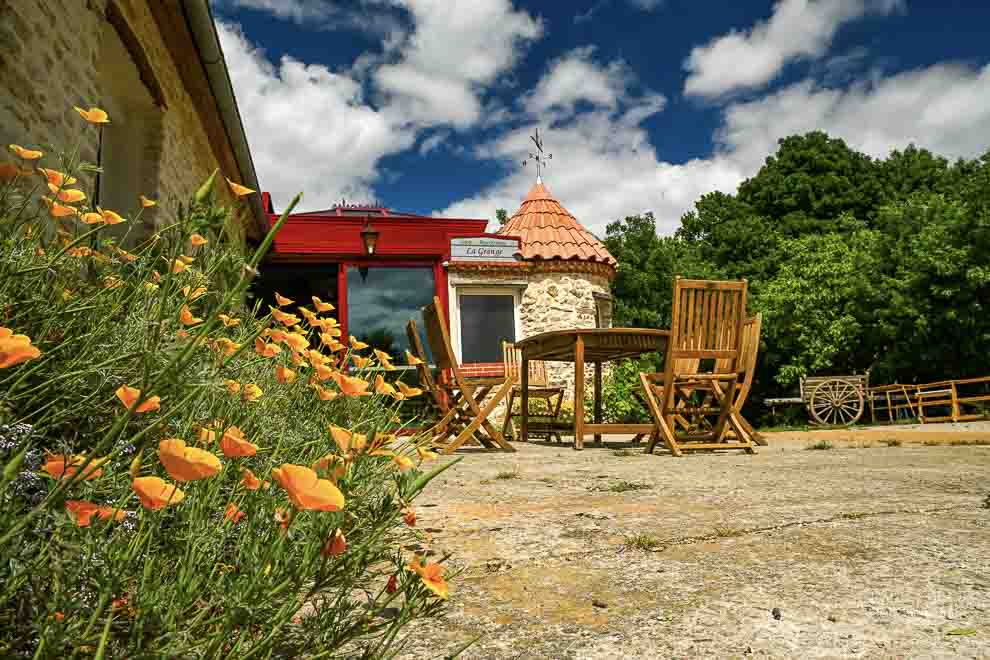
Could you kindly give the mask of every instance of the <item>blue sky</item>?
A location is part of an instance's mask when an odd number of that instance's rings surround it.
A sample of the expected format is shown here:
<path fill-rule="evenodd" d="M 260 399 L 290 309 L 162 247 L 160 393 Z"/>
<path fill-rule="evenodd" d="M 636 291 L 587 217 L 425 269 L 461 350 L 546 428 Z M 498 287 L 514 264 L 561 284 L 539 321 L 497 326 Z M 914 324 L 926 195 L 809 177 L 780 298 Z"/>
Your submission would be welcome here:
<path fill-rule="evenodd" d="M 273 193 L 277 208 L 301 190 L 305 209 L 327 208 L 337 200 L 374 200 L 399 210 L 467 217 L 492 217 L 499 206 L 513 212 L 536 177 L 532 165 L 522 166 L 533 128 L 539 127 L 553 160 L 544 180 L 563 204 L 594 232 L 624 215 L 653 210 L 662 233 L 674 231 L 681 215 L 703 193 L 716 189 L 728 192 L 756 172 L 781 136 L 820 128 L 879 158 L 912 142 L 953 158 L 978 156 L 990 147 L 990 62 L 985 36 L 990 30 L 990 3 L 977 0 L 718 0 L 596 0 L 557 2 L 498 0 L 213 0 L 214 13 L 262 187 Z"/>

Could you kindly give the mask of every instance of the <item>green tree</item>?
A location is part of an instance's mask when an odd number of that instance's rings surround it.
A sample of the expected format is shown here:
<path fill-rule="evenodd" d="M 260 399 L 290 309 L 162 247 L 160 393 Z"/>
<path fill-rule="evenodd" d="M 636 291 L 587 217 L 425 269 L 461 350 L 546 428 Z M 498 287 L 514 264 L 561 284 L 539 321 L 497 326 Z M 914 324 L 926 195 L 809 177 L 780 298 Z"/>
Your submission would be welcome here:
<path fill-rule="evenodd" d="M 500 226 L 504 226 L 508 222 L 509 218 L 507 211 L 503 208 L 498 208 L 495 214 L 495 218 Z"/>

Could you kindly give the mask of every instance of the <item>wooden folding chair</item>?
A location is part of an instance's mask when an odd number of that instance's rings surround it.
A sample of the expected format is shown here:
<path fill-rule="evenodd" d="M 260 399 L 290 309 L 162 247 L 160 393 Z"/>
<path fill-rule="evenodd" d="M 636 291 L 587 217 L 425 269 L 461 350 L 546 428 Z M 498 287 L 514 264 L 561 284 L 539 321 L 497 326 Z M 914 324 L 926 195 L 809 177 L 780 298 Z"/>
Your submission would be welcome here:
<path fill-rule="evenodd" d="M 439 391 L 445 395 L 449 403 L 450 422 L 460 422 L 464 424 L 463 429 L 456 423 L 456 435 L 445 428 L 440 438 L 434 437 L 434 443 L 443 444 L 443 453 L 451 453 L 476 436 L 484 446 L 490 448 L 499 447 L 509 452 L 516 451 L 505 439 L 501 432 L 488 421 L 488 417 L 507 396 L 512 386 L 512 380 L 506 377 L 494 378 L 465 378 L 454 355 L 447 324 L 438 297 L 434 297 L 433 302 L 423 309 L 426 332 L 436 365 L 441 373 L 449 374 L 449 381 L 437 383 Z M 496 393 L 485 403 L 486 398 L 494 388 Z M 453 440 L 446 442 L 452 434 Z"/>
<path fill-rule="evenodd" d="M 561 439 L 559 432 L 552 426 L 559 416 L 565 387 L 550 385 L 545 364 L 542 360 L 529 360 L 528 395 L 529 401 L 540 400 L 544 402 L 547 411 L 543 414 L 530 412 L 528 436 L 533 437 L 545 436 L 548 441 L 556 434 L 558 443 Z M 513 413 L 514 402 L 517 397 L 521 399 L 522 388 L 520 375 L 521 361 L 521 353 L 511 342 L 503 342 L 503 361 L 506 377 L 512 380 L 513 385 L 509 393 L 505 416 L 501 430 L 503 435 L 511 428 L 513 437 L 517 437 L 512 421 L 512 417 L 521 417 L 521 413 Z"/>
<path fill-rule="evenodd" d="M 429 394 L 431 407 L 434 413 L 433 426 L 426 432 L 429 437 L 442 444 L 452 435 L 460 431 L 466 425 L 458 414 L 457 409 L 451 406 L 449 399 L 444 391 L 435 381 L 429 365 L 429 360 L 420 338 L 417 325 L 415 319 L 410 319 L 407 324 L 406 331 L 411 353 L 420 360 L 421 364 L 415 365 L 421 388 Z"/>
<path fill-rule="evenodd" d="M 736 394 L 730 415 L 734 416 L 736 424 L 744 427 L 752 440 L 762 446 L 767 446 L 766 440 L 756 432 L 740 413 L 747 399 L 752 386 L 757 361 L 762 323 L 762 314 L 758 314 L 745 320 L 742 334 L 741 351 L 737 366 L 738 372 Z M 729 360 L 723 358 L 716 361 L 715 371 L 720 372 L 728 372 L 733 368 Z M 733 432 L 728 427 L 723 434 L 726 438 Z"/>
<path fill-rule="evenodd" d="M 689 450 L 743 449 L 755 454 L 750 431 L 739 422 L 741 415 L 733 414 L 737 393 L 747 289 L 747 281 L 723 282 L 684 279 L 677 277 L 674 283 L 672 325 L 662 374 L 640 373 L 641 385 L 656 427 L 644 452 L 650 454 L 661 437 L 673 456 Z M 727 423 L 736 437 L 734 442 L 726 442 L 725 431 Z M 720 372 L 714 367 L 719 360 L 724 371 Z M 697 366 L 687 361 L 698 360 Z M 684 372 L 685 366 L 694 367 Z M 703 368 L 710 363 L 709 371 Z"/>

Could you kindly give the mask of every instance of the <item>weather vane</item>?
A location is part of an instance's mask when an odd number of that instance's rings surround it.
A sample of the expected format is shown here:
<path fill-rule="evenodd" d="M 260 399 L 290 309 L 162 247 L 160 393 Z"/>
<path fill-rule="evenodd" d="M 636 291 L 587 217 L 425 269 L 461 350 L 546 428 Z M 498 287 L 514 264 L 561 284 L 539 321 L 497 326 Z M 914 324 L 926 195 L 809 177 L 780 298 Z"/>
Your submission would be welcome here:
<path fill-rule="evenodd" d="M 548 161 L 552 159 L 552 154 L 544 154 L 543 142 L 540 136 L 538 128 L 536 128 L 535 135 L 529 137 L 536 146 L 537 151 L 535 154 L 530 152 L 527 158 L 521 162 L 525 166 L 529 160 L 535 160 L 537 172 L 537 182 L 542 183 L 541 170 L 548 166 Z"/>

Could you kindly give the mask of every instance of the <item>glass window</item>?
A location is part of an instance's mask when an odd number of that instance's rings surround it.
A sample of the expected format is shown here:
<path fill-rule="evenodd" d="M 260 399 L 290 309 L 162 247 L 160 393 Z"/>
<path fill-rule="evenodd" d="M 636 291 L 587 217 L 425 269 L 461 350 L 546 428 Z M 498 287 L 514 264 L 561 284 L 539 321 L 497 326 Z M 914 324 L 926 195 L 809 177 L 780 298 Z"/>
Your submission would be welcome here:
<path fill-rule="evenodd" d="M 462 294 L 458 298 L 459 309 L 461 358 L 462 363 L 501 363 L 503 358 L 502 341 L 514 342 L 516 338 L 515 329 L 515 296 L 511 294 Z"/>
<path fill-rule="evenodd" d="M 337 264 L 297 264 L 263 263 L 260 267 L 260 275 L 252 285 L 250 304 L 260 302 L 259 314 L 263 316 L 269 313 L 269 306 L 276 307 L 275 293 L 293 300 L 295 305 L 287 307 L 288 311 L 296 313 L 295 306 L 304 306 L 315 312 L 311 297 L 317 296 L 324 302 L 337 306 L 338 270 Z M 337 310 L 320 316 L 339 318 Z"/>
<path fill-rule="evenodd" d="M 395 357 L 397 364 L 402 364 L 404 351 L 410 347 L 406 334 L 406 326 L 410 318 L 416 319 L 421 339 L 429 357 L 431 357 L 422 321 L 421 308 L 431 303 L 436 291 L 432 267 L 369 267 L 347 266 L 348 332 L 362 341 Z"/>

